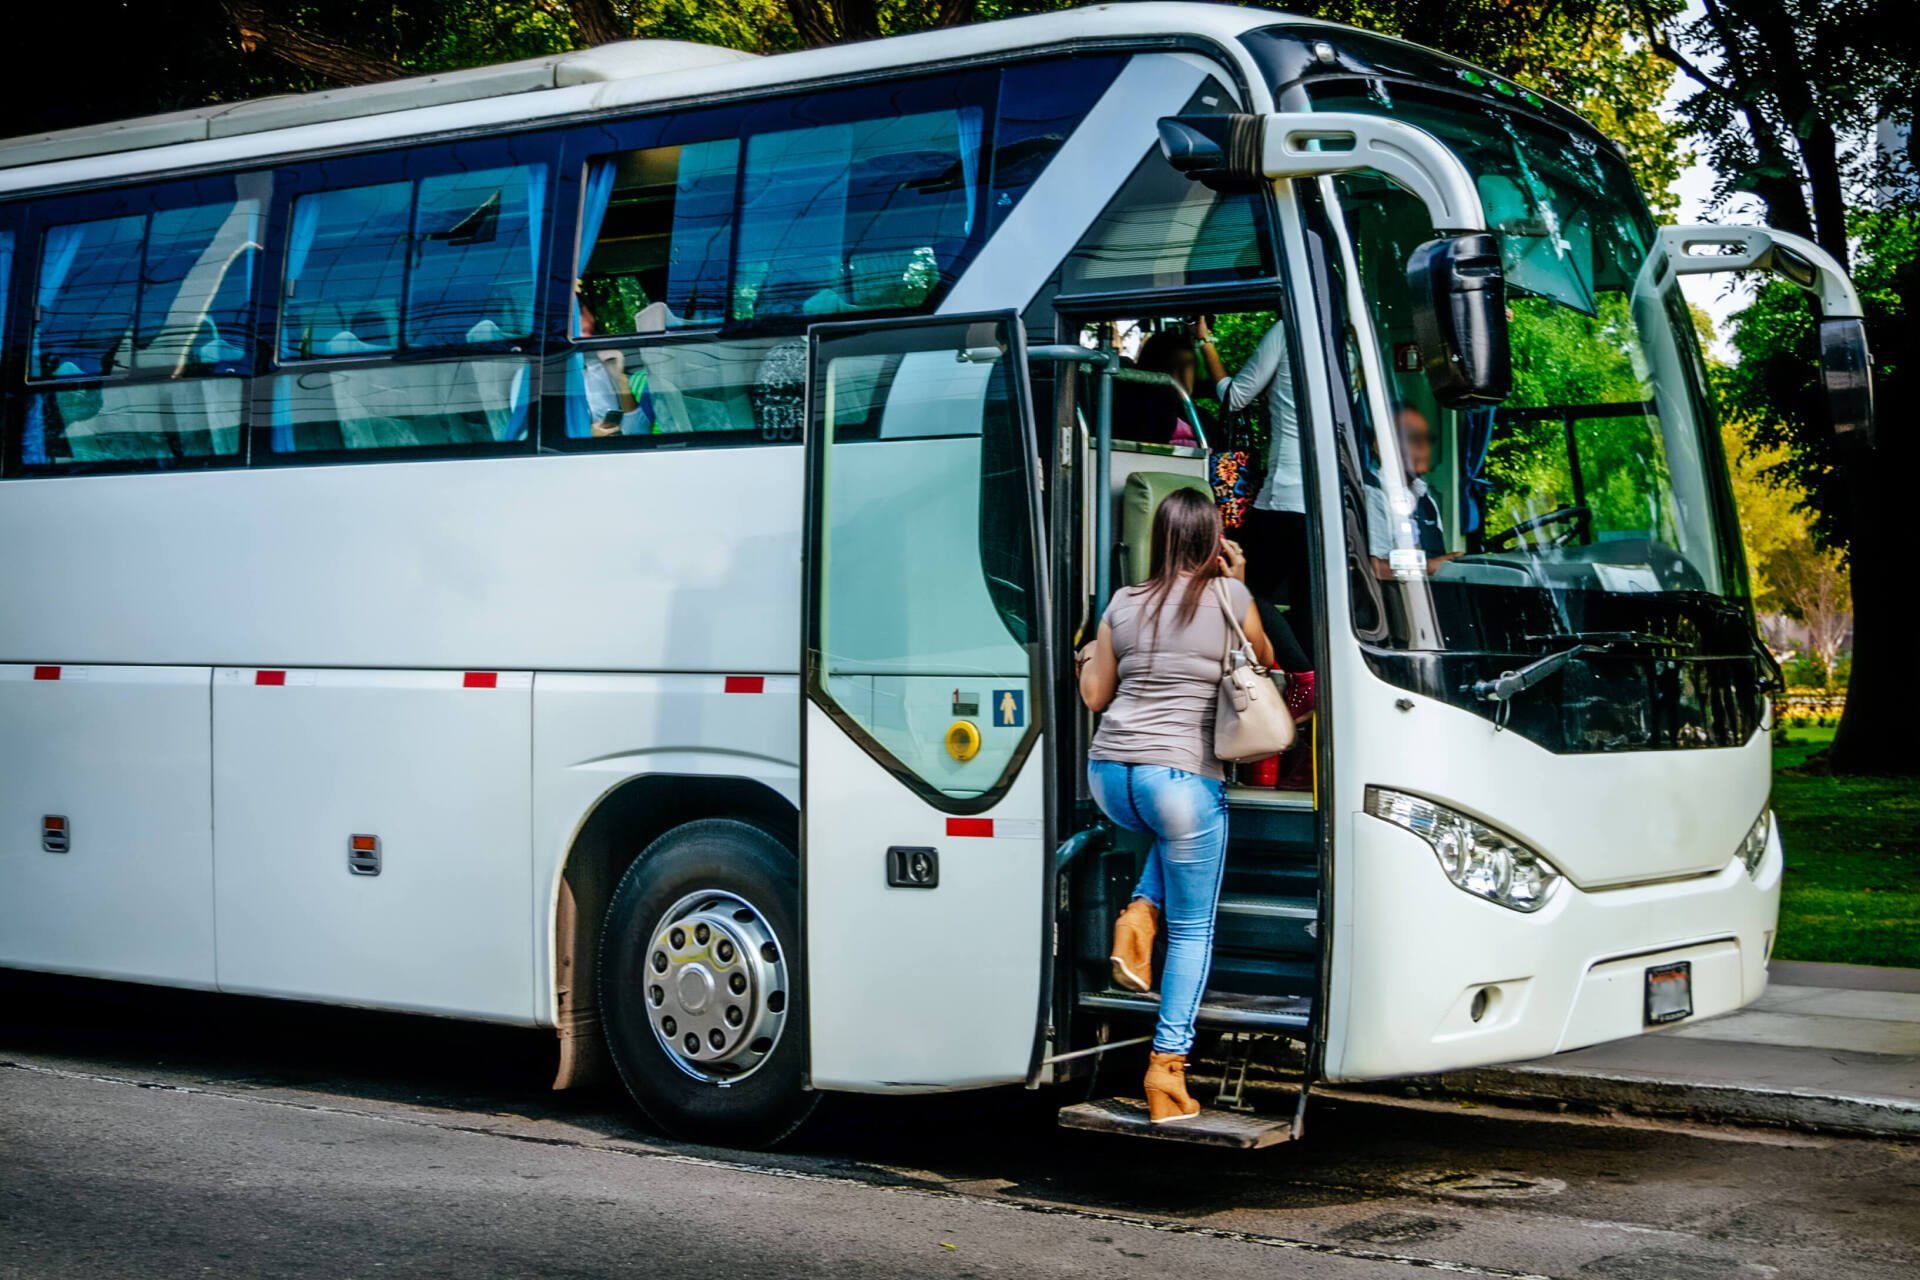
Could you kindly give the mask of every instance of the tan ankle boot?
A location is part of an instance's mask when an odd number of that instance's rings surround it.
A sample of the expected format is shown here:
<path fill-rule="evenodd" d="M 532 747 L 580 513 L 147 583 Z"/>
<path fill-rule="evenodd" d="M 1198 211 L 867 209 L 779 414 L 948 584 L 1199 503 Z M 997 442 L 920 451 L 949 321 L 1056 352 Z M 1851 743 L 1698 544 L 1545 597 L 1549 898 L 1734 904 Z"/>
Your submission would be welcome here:
<path fill-rule="evenodd" d="M 1145 898 L 1134 898 L 1116 921 L 1110 958 L 1113 980 L 1118 987 L 1138 992 L 1151 991 L 1151 967 L 1154 941 L 1158 930 L 1160 913 Z"/>
<path fill-rule="evenodd" d="M 1201 1105 L 1188 1094 L 1185 1082 L 1186 1056 L 1179 1054 L 1151 1052 L 1144 1086 L 1150 1121 L 1156 1124 L 1182 1120 L 1198 1115 Z"/>

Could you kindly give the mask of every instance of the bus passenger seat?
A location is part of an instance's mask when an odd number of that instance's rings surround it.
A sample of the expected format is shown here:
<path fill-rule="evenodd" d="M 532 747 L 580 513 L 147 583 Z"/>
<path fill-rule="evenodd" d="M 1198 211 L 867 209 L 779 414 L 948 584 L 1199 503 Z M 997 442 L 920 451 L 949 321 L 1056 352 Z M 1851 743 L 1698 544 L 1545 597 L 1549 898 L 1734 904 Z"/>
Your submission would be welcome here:
<path fill-rule="evenodd" d="M 1180 489 L 1193 489 L 1213 497 L 1211 486 L 1201 477 L 1169 472 L 1141 471 L 1130 474 L 1124 483 L 1119 524 L 1120 534 L 1120 560 L 1125 586 L 1144 582 L 1151 574 L 1151 529 L 1154 517 L 1161 503 L 1173 492 Z"/>

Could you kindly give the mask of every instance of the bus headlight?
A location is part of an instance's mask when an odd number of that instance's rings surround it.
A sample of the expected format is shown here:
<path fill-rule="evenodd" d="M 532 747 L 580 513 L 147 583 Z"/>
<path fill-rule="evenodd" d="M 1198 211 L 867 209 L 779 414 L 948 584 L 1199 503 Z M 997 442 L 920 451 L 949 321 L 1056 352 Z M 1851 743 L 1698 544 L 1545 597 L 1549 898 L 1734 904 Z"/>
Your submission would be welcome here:
<path fill-rule="evenodd" d="M 1431 846 L 1449 880 L 1463 890 L 1519 912 L 1534 912 L 1542 906 L 1561 875 L 1540 855 L 1520 842 L 1471 818 L 1423 798 L 1371 785 L 1365 792 L 1366 813 L 1409 830 Z"/>
<path fill-rule="evenodd" d="M 1764 808 L 1739 846 L 1738 855 L 1752 878 L 1756 879 L 1767 849 L 1772 823 L 1770 805 Z"/>

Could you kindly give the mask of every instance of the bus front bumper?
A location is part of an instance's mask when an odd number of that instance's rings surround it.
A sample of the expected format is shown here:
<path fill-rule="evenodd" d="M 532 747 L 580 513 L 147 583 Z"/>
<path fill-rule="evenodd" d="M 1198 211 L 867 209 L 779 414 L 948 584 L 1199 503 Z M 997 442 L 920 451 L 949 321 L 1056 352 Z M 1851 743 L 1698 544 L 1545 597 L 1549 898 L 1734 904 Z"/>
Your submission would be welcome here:
<path fill-rule="evenodd" d="M 1755 875 L 1736 857 L 1716 873 L 1684 879 L 1585 892 L 1563 879 L 1546 905 L 1532 915 L 1515 912 L 1460 890 L 1444 877 L 1429 846 L 1413 834 L 1367 815 L 1354 816 L 1354 850 L 1345 884 L 1336 886 L 1336 954 L 1329 1012 L 1326 1075 L 1330 1081 L 1375 1079 L 1460 1069 L 1538 1057 L 1649 1031 L 1646 972 L 1683 962 L 1689 966 L 1692 1013 L 1670 1025 L 1683 1025 L 1739 1008 L 1762 995 L 1777 921 L 1782 858 L 1776 829 Z M 1366 922 L 1364 932 L 1340 927 L 1341 920 Z"/>

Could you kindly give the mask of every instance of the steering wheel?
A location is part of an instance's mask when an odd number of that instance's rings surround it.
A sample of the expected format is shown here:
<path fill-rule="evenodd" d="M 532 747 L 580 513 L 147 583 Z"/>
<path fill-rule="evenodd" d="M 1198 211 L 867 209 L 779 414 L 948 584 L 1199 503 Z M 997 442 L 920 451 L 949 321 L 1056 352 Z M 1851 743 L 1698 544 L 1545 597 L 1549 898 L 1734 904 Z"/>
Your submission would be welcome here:
<path fill-rule="evenodd" d="M 1568 505 L 1527 519 L 1487 539 L 1488 545 L 1492 550 L 1504 550 L 1515 544 L 1522 536 L 1552 525 L 1567 523 L 1569 527 L 1547 540 L 1554 546 L 1563 546 L 1577 537 L 1584 541 L 1589 535 L 1592 524 L 1592 509 L 1585 505 Z"/>

